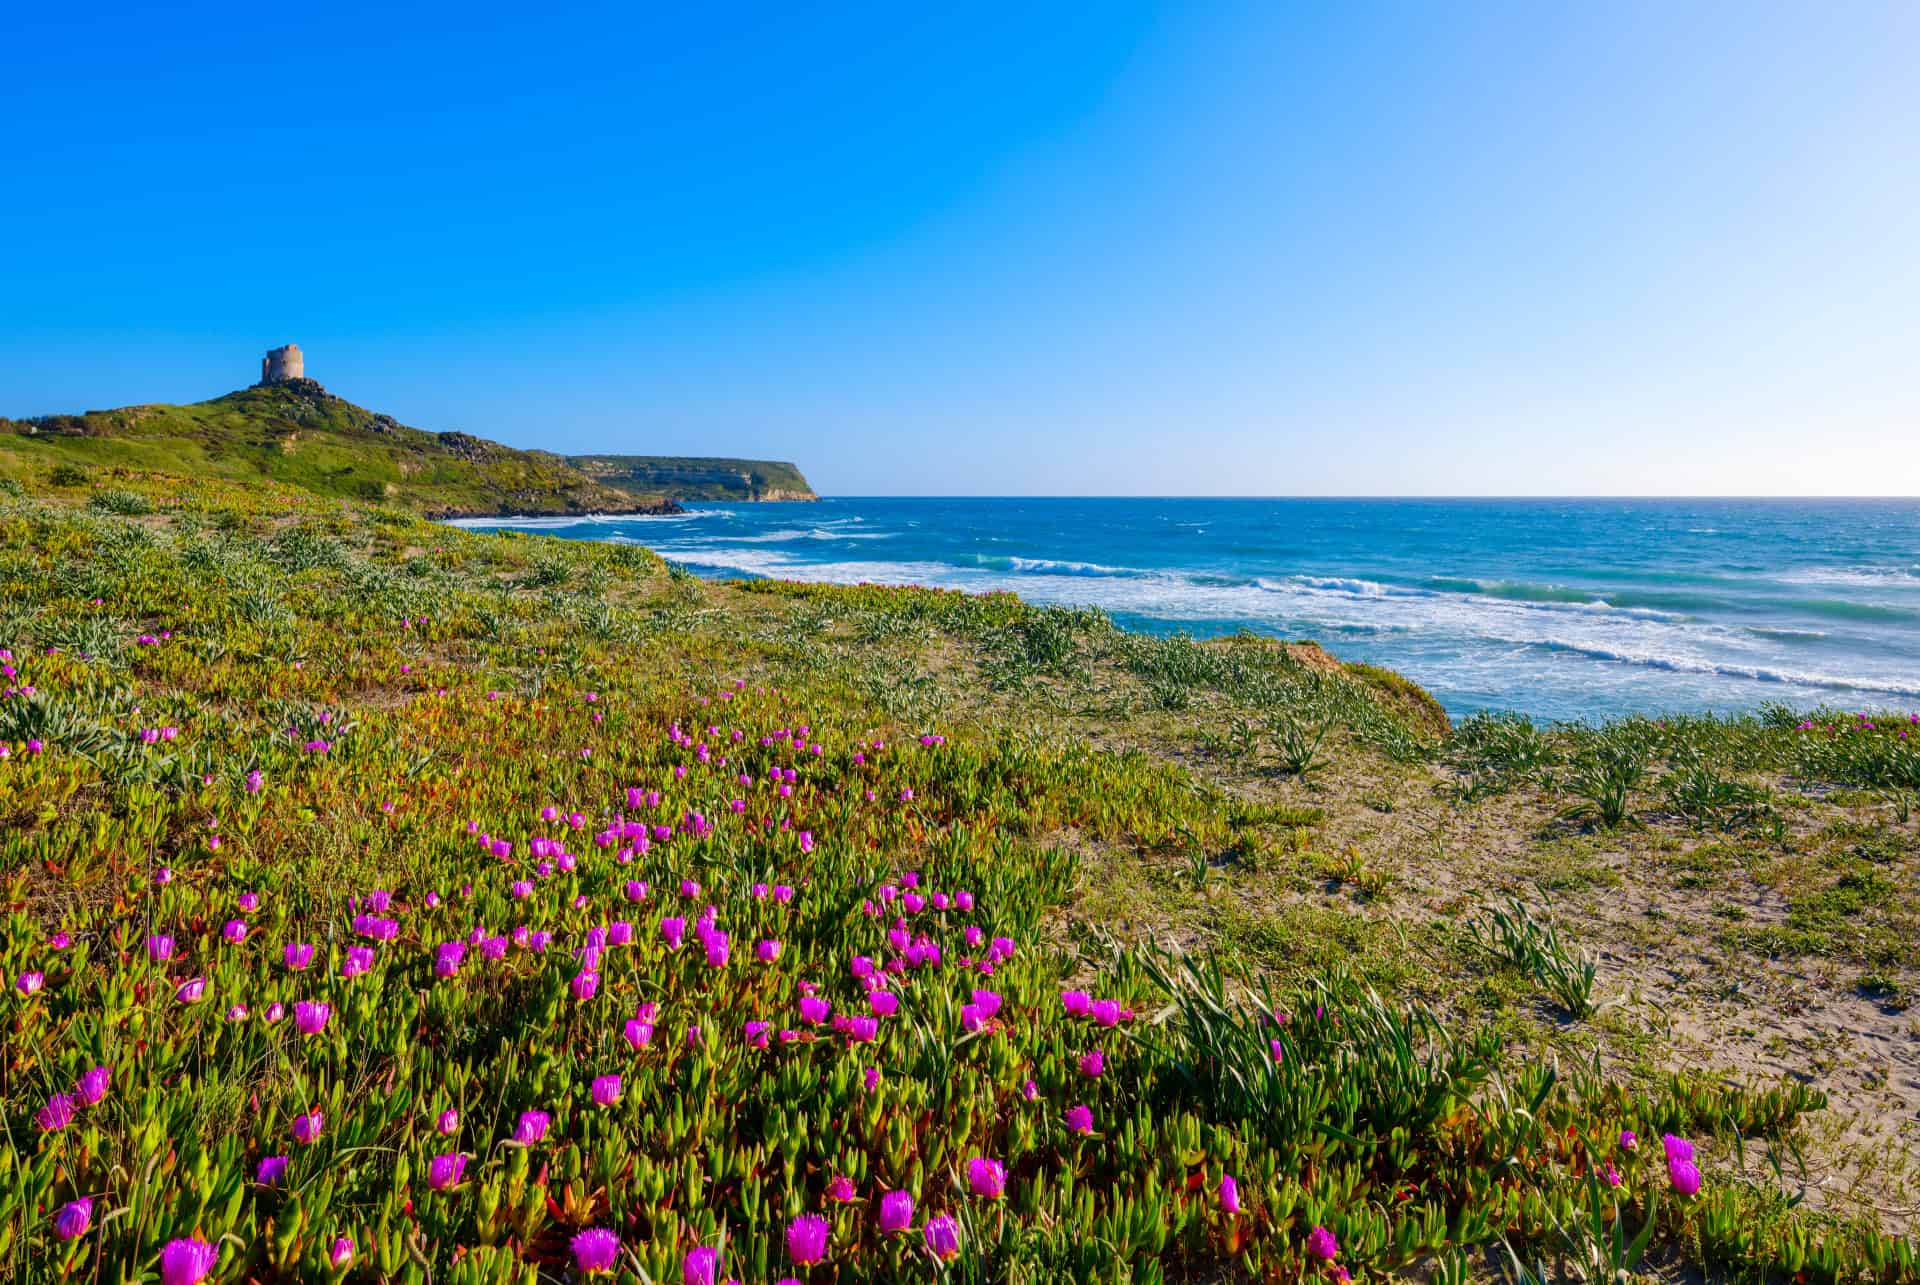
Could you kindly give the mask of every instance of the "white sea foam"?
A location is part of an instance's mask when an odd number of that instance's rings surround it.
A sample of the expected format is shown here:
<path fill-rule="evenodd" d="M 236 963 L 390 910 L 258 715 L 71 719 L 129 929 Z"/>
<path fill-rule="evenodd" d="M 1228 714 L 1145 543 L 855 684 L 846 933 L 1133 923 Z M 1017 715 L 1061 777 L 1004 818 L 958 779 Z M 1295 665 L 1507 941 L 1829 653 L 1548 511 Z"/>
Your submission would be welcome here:
<path fill-rule="evenodd" d="M 1904 697 L 1920 695 L 1920 676 L 1903 671 L 1900 657 L 1857 657 L 1834 671 L 1796 665 L 1794 644 L 1825 636 L 1817 631 L 1708 620 L 1651 608 L 1614 606 L 1597 597 L 1583 601 L 1552 586 L 1452 578 L 1406 587 L 1356 576 L 1298 574 L 1247 579 L 1062 559 L 982 556 L 973 566 L 928 560 L 820 559 L 801 550 L 854 533 L 833 534 L 824 524 L 732 537 L 709 528 L 682 528 L 653 541 L 639 525 L 627 528 L 666 556 L 708 573 L 734 573 L 817 582 L 939 586 L 976 592 L 1010 591 L 1038 604 L 1095 606 L 1124 617 L 1209 627 L 1245 626 L 1287 634 L 1396 638 L 1395 651 L 1427 657 L 1438 672 L 1495 690 L 1510 689 L 1528 673 L 1546 675 L 1555 655 L 1618 668 L 1616 678 L 1580 680 L 1643 686 L 1654 700 L 1673 689 L 1659 674 L 1687 676 L 1698 693 L 1720 692 L 1728 681 L 1775 684 L 1811 702 L 1823 691 L 1857 691 Z M 894 531 L 862 532 L 885 539 Z"/>

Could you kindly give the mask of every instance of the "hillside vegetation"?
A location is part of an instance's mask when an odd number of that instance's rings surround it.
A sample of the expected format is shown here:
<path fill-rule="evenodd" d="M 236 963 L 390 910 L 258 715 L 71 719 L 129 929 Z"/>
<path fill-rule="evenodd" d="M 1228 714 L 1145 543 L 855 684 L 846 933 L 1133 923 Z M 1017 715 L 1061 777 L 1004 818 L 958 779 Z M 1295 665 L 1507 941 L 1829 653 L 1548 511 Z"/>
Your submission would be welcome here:
<path fill-rule="evenodd" d="M 643 494 L 665 493 L 681 500 L 726 501 L 812 500 L 818 498 L 794 463 L 718 458 L 637 456 L 631 455 L 583 455 L 569 457 L 569 462 L 594 479 L 614 487 Z"/>
<path fill-rule="evenodd" d="M 421 431 L 337 397 L 310 379 L 245 389 L 209 401 L 184 405 L 149 405 L 23 420 L 0 420 L 0 476 L 54 464 L 68 464 L 70 480 L 97 466 L 161 469 L 204 477 L 268 481 L 323 495 L 389 504 L 434 517 L 518 514 L 650 513 L 675 511 L 665 492 L 600 484 L 551 452 L 521 450 L 462 433 Z"/>
<path fill-rule="evenodd" d="M 637 547 L 448 529 L 403 511 L 225 477 L 103 467 L 67 486 L 33 456 L 0 490 L 0 816 L 6 1040 L 0 1051 L 0 1280 L 223 1281 L 1245 1281 L 1619 1281 L 1920 1282 L 1914 1171 L 1919 756 L 1910 712 L 1824 712 L 1545 728 L 1511 717 L 1450 726 L 1417 686 L 1300 643 L 1132 635 L 1099 614 L 936 590 L 703 581 Z"/>

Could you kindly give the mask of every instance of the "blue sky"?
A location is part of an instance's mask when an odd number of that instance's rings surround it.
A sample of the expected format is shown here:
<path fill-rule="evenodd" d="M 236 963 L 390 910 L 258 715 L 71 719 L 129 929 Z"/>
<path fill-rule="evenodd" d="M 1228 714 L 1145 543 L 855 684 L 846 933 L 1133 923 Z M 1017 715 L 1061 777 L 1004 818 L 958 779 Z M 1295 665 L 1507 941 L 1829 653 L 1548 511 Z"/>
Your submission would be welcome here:
<path fill-rule="evenodd" d="M 14 14 L 0 108 L 0 415 L 204 398 L 251 381 L 262 349 L 293 339 L 328 388 L 411 423 L 559 450 L 735 454 L 795 459 L 824 491 L 845 494 L 1741 494 L 1920 493 L 1920 5 L 1888 4 L 1135 4 L 1054 6 L 643 6 L 32 6 Z"/>

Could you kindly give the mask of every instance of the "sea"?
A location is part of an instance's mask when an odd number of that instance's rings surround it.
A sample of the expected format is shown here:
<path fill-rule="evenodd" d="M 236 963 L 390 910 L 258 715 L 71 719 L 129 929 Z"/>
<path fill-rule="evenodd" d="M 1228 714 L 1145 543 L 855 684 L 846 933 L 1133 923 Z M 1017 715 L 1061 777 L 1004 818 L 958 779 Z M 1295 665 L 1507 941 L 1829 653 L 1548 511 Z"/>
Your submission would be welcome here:
<path fill-rule="evenodd" d="M 833 497 L 810 503 L 699 505 L 673 517 L 463 521 L 470 528 L 538 530 L 562 538 L 640 543 L 702 575 L 1010 591 L 1033 603 L 1100 607 L 1125 629 L 1209 637 L 1241 632 L 1318 641 L 1339 657 L 1389 667 L 1423 685 L 1457 718 L 1485 710 L 1514 710 L 1544 721 L 1598 721 L 1630 713 L 1745 712 L 1770 704 L 1854 710 L 1920 709 L 1920 500 L 888 498 Z"/>

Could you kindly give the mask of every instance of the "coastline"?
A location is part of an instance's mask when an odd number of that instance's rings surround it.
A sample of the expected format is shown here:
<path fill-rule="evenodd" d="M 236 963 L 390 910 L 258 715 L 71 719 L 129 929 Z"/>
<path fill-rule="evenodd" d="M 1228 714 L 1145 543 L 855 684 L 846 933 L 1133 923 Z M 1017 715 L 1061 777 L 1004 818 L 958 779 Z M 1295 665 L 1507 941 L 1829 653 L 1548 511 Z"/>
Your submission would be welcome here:
<path fill-rule="evenodd" d="M 596 509 L 588 512 L 563 509 L 482 510 L 450 507 L 422 509 L 421 516 L 427 520 L 457 525 L 464 522 L 491 521 L 516 522 L 560 518 L 584 520 L 679 516 L 688 511 L 672 498 L 666 498 L 657 502 L 626 507 Z"/>
<path fill-rule="evenodd" d="M 1163 636 L 1317 638 L 1341 657 L 1410 675 L 1442 700 L 1454 717 L 1510 709 L 1550 723 L 1654 715 L 1752 713 L 1768 706 L 1879 708 L 1920 698 L 1920 572 L 1907 548 L 1920 536 L 1920 507 L 1908 502 L 1827 504 L 1730 501 L 1487 501 L 1466 505 L 1422 501 L 832 498 L 817 507 L 695 503 L 670 525 L 568 517 L 477 521 L 645 546 L 707 578 L 920 585 L 977 592 L 1009 591 L 1032 605 L 1099 609 L 1124 628 Z"/>

